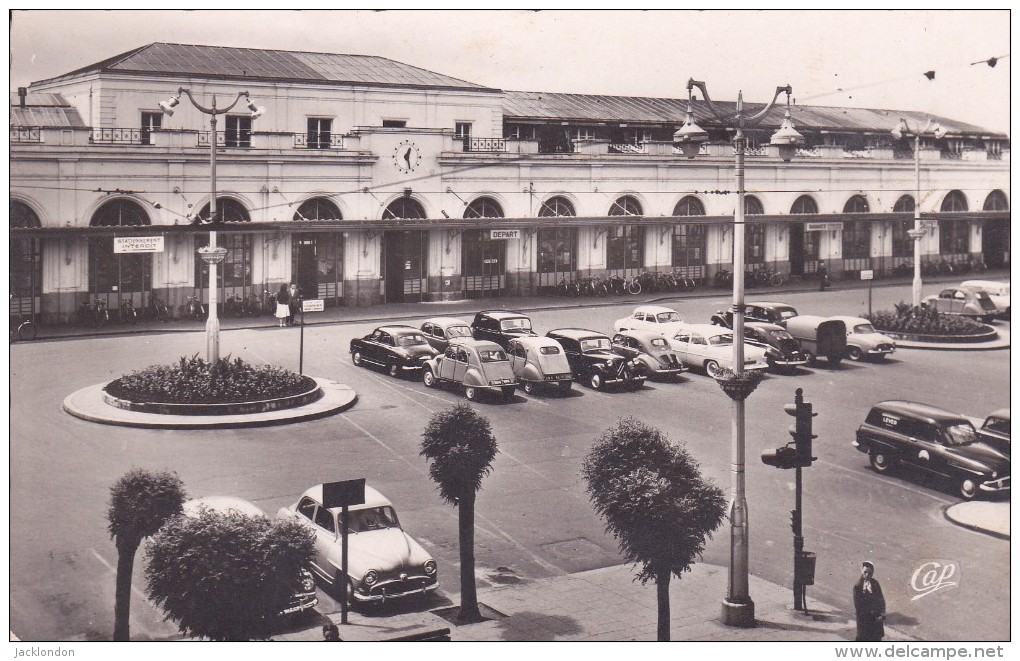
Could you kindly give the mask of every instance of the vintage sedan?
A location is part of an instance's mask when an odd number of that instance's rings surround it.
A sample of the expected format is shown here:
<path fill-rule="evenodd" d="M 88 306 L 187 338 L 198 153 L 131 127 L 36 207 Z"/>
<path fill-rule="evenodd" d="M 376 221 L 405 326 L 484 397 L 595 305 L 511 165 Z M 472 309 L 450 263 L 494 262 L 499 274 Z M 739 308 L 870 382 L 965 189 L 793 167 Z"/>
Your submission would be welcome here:
<path fill-rule="evenodd" d="M 439 352 L 443 352 L 453 339 L 472 338 L 472 331 L 468 322 L 459 318 L 447 317 L 436 317 L 425 320 L 421 325 L 421 331 L 428 343 Z"/>
<path fill-rule="evenodd" d="M 982 438 L 983 441 L 1000 451 L 1009 456 L 1011 443 L 1010 436 L 1010 408 L 1005 408 L 993 412 L 986 418 L 978 429 L 978 433 Z"/>
<path fill-rule="evenodd" d="M 785 327 L 788 320 L 798 315 L 798 311 L 791 305 L 779 302 L 766 301 L 745 303 L 745 323 L 750 322 L 769 323 Z M 711 318 L 711 323 L 727 328 L 732 328 L 732 310 L 722 310 L 715 313 Z"/>
<path fill-rule="evenodd" d="M 684 322 L 679 313 L 671 308 L 655 305 L 643 305 L 635 308 L 631 315 L 615 321 L 613 327 L 616 332 L 631 330 L 645 330 L 654 332 L 660 335 L 673 335 L 683 327 Z"/>
<path fill-rule="evenodd" d="M 869 455 L 871 465 L 878 473 L 885 473 L 898 463 L 905 464 L 937 477 L 950 480 L 963 500 L 970 500 L 981 494 L 1008 493 L 1010 489 L 1010 458 L 983 441 L 968 418 L 960 414 L 919 403 L 894 400 L 881 402 L 872 407 L 864 422 L 857 431 L 852 445 L 861 452 Z"/>
<path fill-rule="evenodd" d="M 945 288 L 939 294 L 926 297 L 921 301 L 921 305 L 941 313 L 965 316 L 988 324 L 1000 313 L 985 291 L 966 288 Z"/>
<path fill-rule="evenodd" d="M 428 387 L 436 387 L 442 384 L 451 384 L 463 387 L 464 393 L 468 400 L 476 401 L 483 392 L 498 393 L 505 399 L 510 399 L 515 393 L 517 382 L 506 353 L 499 345 L 493 342 L 469 339 L 460 339 L 451 342 L 444 353 L 425 362 L 422 375 L 423 383 Z"/>
<path fill-rule="evenodd" d="M 520 312 L 504 310 L 487 310 L 476 313 L 471 325 L 472 337 L 477 340 L 485 340 L 495 342 L 505 349 L 508 345 L 510 340 L 518 337 L 535 336 L 530 318 Z"/>
<path fill-rule="evenodd" d="M 311 569 L 316 576 L 349 604 L 378 602 L 414 595 L 422 595 L 438 587 L 437 563 L 412 537 L 403 531 L 391 502 L 371 486 L 365 486 L 365 503 L 348 507 L 348 582 L 343 586 L 342 579 L 343 537 L 341 507 L 323 507 L 323 484 L 307 489 L 294 505 L 279 509 L 278 518 L 298 521 L 315 533 L 315 554 Z"/>
<path fill-rule="evenodd" d="M 1010 318 L 1010 284 L 1006 282 L 983 280 L 969 280 L 962 283 L 959 288 L 980 290 L 985 292 L 999 311 L 999 316 L 1005 318 Z"/>
<path fill-rule="evenodd" d="M 223 514 L 236 513 L 248 517 L 266 517 L 265 512 L 255 504 L 240 498 L 229 496 L 210 496 L 188 500 L 183 504 L 182 513 L 185 517 L 198 518 L 204 510 Z M 313 608 L 318 604 L 315 582 L 313 576 L 308 570 L 302 569 L 300 577 L 300 589 L 292 595 L 286 608 L 278 614 L 282 616 L 300 613 Z"/>
<path fill-rule="evenodd" d="M 610 385 L 619 385 L 624 388 L 639 389 L 647 378 L 644 366 L 638 361 L 629 359 L 614 351 L 610 337 L 596 331 L 574 328 L 564 328 L 550 331 L 546 334 L 561 345 L 567 358 L 575 379 L 585 383 L 595 390 L 601 390 Z"/>
<path fill-rule="evenodd" d="M 703 324 L 690 324 L 670 339 L 670 344 L 680 357 L 684 365 L 692 369 L 704 370 L 709 376 L 715 377 L 722 366 L 733 370 L 733 332 L 717 325 Z M 744 340 L 744 371 L 767 370 L 768 365 L 765 359 L 765 350 Z"/>
<path fill-rule="evenodd" d="M 808 358 L 800 349 L 799 342 L 784 328 L 775 324 L 760 322 L 750 322 L 745 325 L 745 341 L 749 344 L 756 345 L 765 351 L 765 359 L 770 369 L 782 373 L 789 373 L 808 363 Z"/>
<path fill-rule="evenodd" d="M 650 378 L 669 379 L 680 376 L 683 372 L 687 371 L 676 352 L 671 347 L 667 338 L 653 331 L 641 330 L 630 330 L 616 333 L 612 339 L 613 350 L 628 358 L 638 361 L 644 365 Z"/>
<path fill-rule="evenodd" d="M 868 359 L 883 360 L 886 356 L 895 352 L 896 348 L 895 340 L 878 332 L 869 320 L 861 317 L 843 316 L 838 315 L 829 318 L 843 321 L 846 327 L 847 339 L 846 356 L 852 360 L 857 361 Z"/>
<path fill-rule="evenodd" d="M 421 369 L 424 361 L 437 355 L 438 351 L 431 346 L 419 329 L 404 325 L 390 325 L 377 328 L 371 333 L 363 337 L 351 339 L 349 351 L 356 366 L 375 365 L 384 368 L 390 376 L 398 377 L 407 371 L 417 371 Z"/>
<path fill-rule="evenodd" d="M 511 367 L 520 387 L 528 394 L 532 394 L 537 388 L 545 386 L 557 388 L 561 393 L 571 390 L 573 377 L 569 362 L 560 344 L 551 338 L 539 336 L 516 338 L 510 341 L 507 352 Z"/>

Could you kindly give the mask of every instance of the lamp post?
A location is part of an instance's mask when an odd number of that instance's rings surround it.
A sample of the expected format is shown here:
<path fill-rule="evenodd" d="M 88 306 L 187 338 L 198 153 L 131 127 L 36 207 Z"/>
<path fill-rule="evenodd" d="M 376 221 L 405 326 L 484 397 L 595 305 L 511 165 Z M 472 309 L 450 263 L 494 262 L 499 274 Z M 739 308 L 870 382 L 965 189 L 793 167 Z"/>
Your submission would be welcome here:
<path fill-rule="evenodd" d="M 929 118 L 923 128 L 919 130 L 911 130 L 905 119 L 901 118 L 891 132 L 896 139 L 900 139 L 907 135 L 913 135 L 915 187 L 914 218 L 914 225 L 912 230 L 908 230 L 908 235 L 914 240 L 913 259 L 912 304 L 914 308 L 919 308 L 921 303 L 922 285 L 920 251 L 920 240 L 926 232 L 921 226 L 920 209 L 921 205 L 920 190 L 920 140 L 922 136 L 930 134 L 937 138 L 941 138 L 945 133 L 938 123 Z"/>
<path fill-rule="evenodd" d="M 791 161 L 797 145 L 804 139 L 793 127 L 790 112 L 791 86 L 777 87 L 773 99 L 760 112 L 747 116 L 744 111 L 742 93 L 738 94 L 735 112 L 723 113 L 712 103 L 705 82 L 690 79 L 687 84 L 688 104 L 686 121 L 673 138 L 688 158 L 694 158 L 709 135 L 695 123 L 693 118 L 692 93 L 695 86 L 701 91 L 708 108 L 721 123 L 734 127 L 735 178 L 737 194 L 734 222 L 733 302 L 732 307 L 733 329 L 733 370 L 736 382 L 746 379 L 744 371 L 744 215 L 745 191 L 744 184 L 745 128 L 759 124 L 773 107 L 782 92 L 787 95 L 787 107 L 784 121 L 769 143 L 778 147 L 782 161 Z M 745 418 L 744 399 L 758 382 L 754 382 L 745 392 L 724 388 L 733 401 L 731 465 L 731 498 L 729 506 L 731 537 L 728 591 L 722 605 L 723 622 L 729 626 L 754 627 L 754 604 L 748 589 L 748 517 L 745 490 Z"/>
<path fill-rule="evenodd" d="M 204 114 L 210 115 L 210 204 L 209 221 L 212 225 L 209 234 L 209 245 L 198 249 L 198 254 L 209 267 L 209 312 L 206 324 L 207 358 L 208 363 L 217 363 L 219 358 L 219 337 L 220 327 L 217 308 L 218 298 L 218 280 L 217 265 L 225 259 L 226 249 L 218 247 L 215 227 L 219 220 L 217 214 L 217 194 L 216 163 L 217 141 L 216 137 L 217 115 L 228 113 L 243 97 L 247 102 L 247 106 L 251 113 L 251 118 L 255 119 L 265 114 L 265 108 L 257 107 L 251 100 L 247 91 L 237 93 L 236 99 L 224 108 L 217 108 L 216 98 L 213 94 L 211 107 L 206 107 L 196 101 L 189 89 L 179 88 L 177 94 L 166 101 L 158 103 L 158 107 L 169 116 L 174 115 L 174 108 L 179 104 L 181 95 L 185 94 L 194 107 Z"/>

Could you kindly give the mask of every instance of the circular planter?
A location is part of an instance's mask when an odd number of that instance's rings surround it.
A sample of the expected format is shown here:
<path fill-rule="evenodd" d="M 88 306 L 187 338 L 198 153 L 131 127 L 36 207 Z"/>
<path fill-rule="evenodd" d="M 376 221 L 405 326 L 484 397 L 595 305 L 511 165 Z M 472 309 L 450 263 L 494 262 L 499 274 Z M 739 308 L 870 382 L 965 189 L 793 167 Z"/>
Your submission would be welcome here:
<path fill-rule="evenodd" d="M 763 379 L 764 375 L 759 371 L 745 372 L 739 377 L 731 371 L 727 369 L 723 369 L 719 375 L 714 377 L 716 381 L 727 396 L 736 401 L 744 401 L 757 387 Z"/>
<path fill-rule="evenodd" d="M 268 412 L 302 406 L 318 400 L 324 395 L 316 381 L 308 377 L 302 377 L 307 388 L 303 393 L 270 399 L 247 402 L 201 403 L 178 404 L 174 403 L 137 402 L 115 397 L 107 392 L 108 383 L 103 389 L 103 400 L 109 405 L 126 410 L 165 415 L 189 416 L 230 415 L 243 415 Z"/>
<path fill-rule="evenodd" d="M 970 335 L 937 335 L 906 333 L 901 333 L 885 330 L 875 329 L 881 333 L 895 339 L 918 342 L 941 343 L 978 343 L 992 341 L 998 337 L 998 333 L 996 329 L 988 325 L 984 325 L 985 331 L 981 333 Z"/>

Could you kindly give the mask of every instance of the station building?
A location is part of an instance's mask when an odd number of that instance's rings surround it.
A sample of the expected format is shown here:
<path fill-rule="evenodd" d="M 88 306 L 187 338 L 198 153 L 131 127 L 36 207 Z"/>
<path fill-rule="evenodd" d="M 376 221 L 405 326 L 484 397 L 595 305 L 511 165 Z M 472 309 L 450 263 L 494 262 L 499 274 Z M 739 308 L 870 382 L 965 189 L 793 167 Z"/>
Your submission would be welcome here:
<path fill-rule="evenodd" d="M 671 142 L 686 116 L 687 98 L 644 98 L 497 90 L 380 57 L 154 43 L 21 89 L 10 97 L 10 312 L 33 315 L 44 324 L 72 323 L 83 308 L 101 299 L 115 312 L 126 299 L 143 311 L 157 298 L 179 315 L 190 297 L 206 300 L 209 269 L 196 254 L 213 229 L 227 256 L 219 269 L 219 300 L 264 297 L 288 283 L 298 283 L 304 295 L 334 307 L 539 293 L 584 276 L 666 271 L 710 287 L 717 273 L 733 266 L 734 156 L 731 131 L 696 99 L 693 116 L 712 138 L 696 158 L 687 159 Z M 923 127 L 930 117 L 920 112 L 792 105 L 792 120 L 806 141 L 788 164 L 768 145 L 786 110 L 780 102 L 748 136 L 745 266 L 808 278 L 824 263 L 833 277 L 854 277 L 869 269 L 878 278 L 911 270 L 913 213 L 918 204 L 926 231 L 919 244 L 924 264 L 1004 266 L 1009 257 L 1009 136 L 938 116 L 945 137 L 926 136 L 920 144 L 920 199 L 916 199 L 913 139 L 895 139 L 890 131 L 903 117 L 911 127 Z M 212 144 L 216 145 L 217 218 L 210 219 Z M 215 102 L 217 125 L 212 133 L 209 113 Z"/>

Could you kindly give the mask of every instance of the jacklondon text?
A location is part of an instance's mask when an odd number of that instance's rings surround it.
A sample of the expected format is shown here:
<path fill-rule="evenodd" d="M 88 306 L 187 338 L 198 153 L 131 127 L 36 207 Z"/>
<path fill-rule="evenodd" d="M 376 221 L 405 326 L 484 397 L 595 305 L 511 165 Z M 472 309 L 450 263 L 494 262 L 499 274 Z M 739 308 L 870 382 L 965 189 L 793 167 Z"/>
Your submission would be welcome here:
<path fill-rule="evenodd" d="M 76 651 L 72 649 L 58 648 L 53 649 L 49 648 L 32 647 L 25 648 L 14 647 L 14 658 L 27 657 L 73 657 Z"/>

